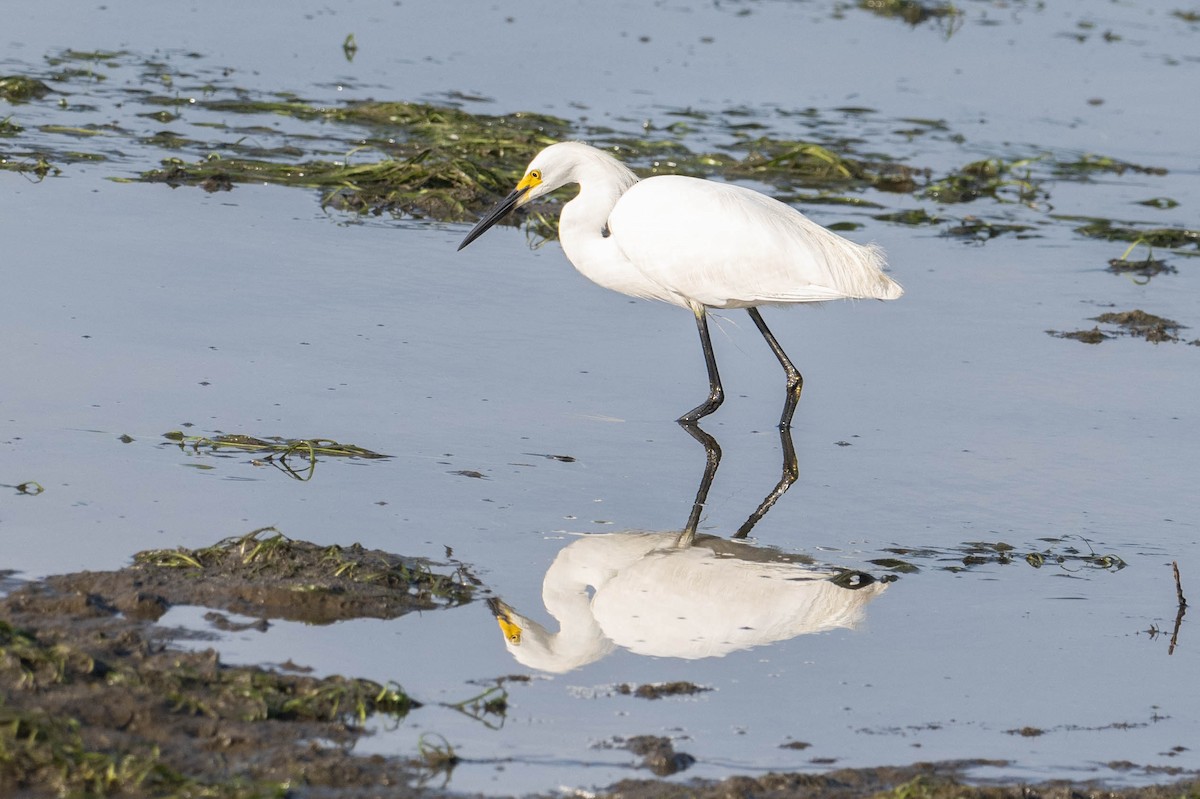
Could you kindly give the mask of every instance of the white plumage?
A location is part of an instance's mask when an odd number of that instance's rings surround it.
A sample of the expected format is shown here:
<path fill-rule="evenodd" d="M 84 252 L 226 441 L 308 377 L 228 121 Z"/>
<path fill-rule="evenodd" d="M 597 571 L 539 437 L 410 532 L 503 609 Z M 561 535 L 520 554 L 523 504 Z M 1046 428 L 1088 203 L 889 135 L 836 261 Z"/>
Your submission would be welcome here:
<path fill-rule="evenodd" d="M 878 247 L 858 245 L 822 227 L 784 203 L 742 187 L 682 176 L 656 176 L 640 181 L 633 172 L 605 152 L 575 141 L 550 145 L 534 158 L 516 189 L 483 218 L 463 240 L 460 250 L 515 208 L 565 185 L 579 184 L 579 194 L 562 207 L 558 232 L 565 254 L 578 271 L 598 285 L 635 297 L 658 300 L 691 309 L 697 321 L 710 379 L 710 398 L 679 419 L 690 424 L 718 408 L 724 398 L 707 328 L 706 308 L 746 308 L 788 375 L 788 399 L 780 425 L 788 427 L 803 381 L 763 321 L 757 306 L 846 299 L 897 299 L 904 290 L 883 272 L 884 256 Z"/>
<path fill-rule="evenodd" d="M 888 586 L 865 574 L 817 566 L 794 556 L 708 536 L 697 537 L 694 545 L 680 546 L 677 532 L 626 532 L 586 535 L 563 549 L 547 571 L 543 585 L 543 600 L 548 612 L 559 622 L 554 633 L 496 598 L 488 602 L 499 623 L 509 652 L 523 665 L 549 672 L 562 673 L 598 660 L 619 646 L 640 655 L 692 659 L 723 656 L 733 652 L 837 628 L 854 628 L 863 620 L 866 605 Z"/>

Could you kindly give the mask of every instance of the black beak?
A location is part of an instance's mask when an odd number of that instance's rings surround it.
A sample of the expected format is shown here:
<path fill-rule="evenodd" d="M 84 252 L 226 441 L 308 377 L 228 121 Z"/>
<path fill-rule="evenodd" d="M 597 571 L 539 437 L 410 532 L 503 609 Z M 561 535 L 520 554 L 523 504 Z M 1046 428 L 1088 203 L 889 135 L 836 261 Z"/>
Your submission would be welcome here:
<path fill-rule="evenodd" d="M 493 226 L 514 209 L 529 190 L 529 187 L 515 189 L 509 194 L 481 219 L 463 240 L 457 249 L 460 251 Z"/>

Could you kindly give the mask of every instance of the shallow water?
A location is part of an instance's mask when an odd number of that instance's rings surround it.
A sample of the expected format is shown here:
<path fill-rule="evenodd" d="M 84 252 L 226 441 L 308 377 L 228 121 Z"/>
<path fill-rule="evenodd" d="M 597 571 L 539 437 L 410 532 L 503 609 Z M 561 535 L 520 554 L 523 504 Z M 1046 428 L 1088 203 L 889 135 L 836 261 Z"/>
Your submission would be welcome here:
<path fill-rule="evenodd" d="M 1090 328 L 1099 312 L 1140 308 L 1200 330 L 1200 277 L 1194 257 L 1165 255 L 1179 272 L 1140 282 L 1103 271 L 1126 245 L 1083 238 L 1048 211 L 1196 227 L 1197 26 L 1145 7 L 971 3 L 958 29 L 896 22 L 819 3 L 735 3 L 712 7 L 562 4 L 483 5 L 448 21 L 433 3 L 353 3 L 341 11 L 287 4 L 207 8 L 180 17 L 121 2 L 71 15 L 49 2 L 6 18 L 0 73 L 28 72 L 59 49 L 123 49 L 197 75 L 174 89 L 205 83 L 315 98 L 442 99 L 457 91 L 492 98 L 467 107 L 485 112 L 542 111 L 634 132 L 685 107 L 712 113 L 693 140 L 727 142 L 724 111 L 740 108 L 779 136 L 803 136 L 813 117 L 936 171 L 984 156 L 1092 152 L 1168 169 L 1168 175 L 1102 175 L 1087 183 L 1054 182 L 1049 203 L 1035 209 L 986 201 L 944 209 L 948 216 L 999 215 L 1034 226 L 1035 237 L 1001 236 L 980 246 L 835 206 L 803 206 L 818 222 L 859 222 L 852 238 L 882 243 L 907 294 L 901 301 L 765 312 L 807 380 L 794 431 L 800 480 L 753 531 L 754 544 L 884 576 L 874 559 L 902 557 L 915 566 L 864 607 L 865 623 L 706 659 L 639 656 L 623 647 L 561 676 L 526 670 L 511 657 L 484 602 L 414 618 L 229 633 L 217 644 L 227 661 L 285 662 L 399 683 L 428 706 L 359 749 L 411 755 L 421 734 L 443 735 L 463 758 L 450 787 L 500 793 L 607 784 L 635 773 L 633 754 L 603 744 L 640 734 L 667 735 L 699 762 L 677 778 L 966 758 L 1009 760 L 976 776 L 1157 781 L 1165 768 L 1200 769 L 1195 637 L 1186 618 L 1170 650 L 1176 607 L 1171 560 L 1190 589 L 1200 568 L 1195 494 L 1200 347 L 1120 338 L 1092 347 L 1044 332 Z M 167 156 L 148 147 L 113 150 L 86 140 L 73 146 L 109 151 L 108 162 L 74 164 L 43 182 L 0 171 L 0 219 L 5 219 L 0 324 L 9 377 L 0 400 L 0 483 L 41 482 L 40 496 L 0 493 L 0 566 L 24 576 L 117 567 L 147 547 L 200 546 L 268 524 L 315 543 L 351 544 L 468 563 L 496 597 L 546 625 L 541 582 L 557 556 L 583 534 L 680 530 L 704 468 L 704 450 L 671 420 L 703 397 L 703 368 L 687 313 L 601 291 L 570 270 L 555 243 L 530 252 L 520 231 L 500 229 L 456 255 L 465 227 L 325 214 L 308 191 L 243 185 L 228 193 L 113 183 Z M 719 316 L 714 334 L 729 399 L 705 425 L 724 451 L 700 531 L 729 536 L 779 480 L 781 375 L 744 313 Z M 393 455 L 388 461 L 321 461 L 311 482 L 297 482 L 244 456 L 189 453 L 160 437 L 187 424 L 189 431 L 334 438 Z M 127 62 L 87 92 L 75 84 L 65 97 L 80 120 L 158 129 L 115 91 L 143 80 Z M 509 674 L 535 674 L 530 683 L 508 683 L 510 710 L 497 730 L 448 708 Z M 27 129 L 17 142 L 67 140 L 37 125 L 64 122 L 53 101 L 0 108 Z M 693 697 L 649 701 L 615 693 L 614 686 L 675 680 L 713 688 Z M 1107 570 L 1074 558 L 1033 569 L 1027 552 L 1074 553 L 1118 556 L 1128 567 Z M 1012 544 L 1014 560 L 964 566 L 964 541 Z M 911 138 L 899 132 L 911 117 L 944 119 L 948 133 Z M 208 628 L 199 609 L 174 609 L 163 623 Z M 889 210 L 935 203 L 867 192 Z M 281 119 L 262 121 L 282 138 L 313 127 Z M 1166 211 L 1134 204 L 1154 196 L 1179 201 Z M 352 31 L 361 49 L 348 63 L 340 43 Z M 173 128 L 210 121 L 197 111 Z M 599 68 L 578 53 L 605 52 Z"/>

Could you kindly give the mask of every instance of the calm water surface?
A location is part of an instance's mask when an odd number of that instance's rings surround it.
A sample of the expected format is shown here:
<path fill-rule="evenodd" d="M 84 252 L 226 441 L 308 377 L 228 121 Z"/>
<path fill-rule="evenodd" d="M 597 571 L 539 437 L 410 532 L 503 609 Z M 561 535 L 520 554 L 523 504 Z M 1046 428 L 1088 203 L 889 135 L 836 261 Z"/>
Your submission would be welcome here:
<path fill-rule="evenodd" d="M 724 122 L 752 118 L 777 137 L 804 137 L 815 119 L 936 172 L 984 157 L 1100 154 L 1169 171 L 1055 183 L 1039 208 L 990 202 L 940 209 L 928 199 L 866 193 L 886 208 L 1001 217 L 1033 227 L 980 245 L 941 235 L 947 225 L 910 227 L 873 219 L 869 210 L 801 204 L 818 222 L 857 222 L 851 237 L 885 246 L 904 299 L 765 313 L 807 380 L 794 431 L 800 480 L 752 533 L 764 556 L 806 555 L 819 565 L 887 574 L 879 559 L 901 557 L 918 568 L 838 617 L 835 599 L 816 631 L 710 658 L 683 658 L 606 617 L 615 644 L 565 674 L 527 668 L 513 658 L 484 602 L 412 618 L 229 634 L 216 644 L 229 662 L 303 663 L 317 670 L 397 681 L 428 706 L 359 745 L 362 751 L 412 755 L 422 734 L 443 735 L 464 759 L 450 787 L 498 793 L 603 785 L 638 773 L 617 738 L 665 734 L 699 762 L 677 778 L 969 758 L 1009 761 L 976 776 L 1157 782 L 1168 769 L 1200 769 L 1196 633 L 1186 618 L 1169 652 L 1177 604 L 1169 563 L 1179 562 L 1189 594 L 1200 591 L 1196 485 L 1200 347 L 1120 338 L 1093 347 L 1045 334 L 1091 327 L 1099 312 L 1139 308 L 1200 330 L 1200 262 L 1162 253 L 1179 271 L 1144 282 L 1105 272 L 1126 245 L 1083 238 L 1051 213 L 1196 228 L 1198 28 L 1153 4 L 968 3 L 959 23 L 912 26 L 824 3 L 470 4 L 449 18 L 438 3 L 222 4 L 155 10 L 122 1 L 87 7 L 49 2 L 8 14 L 0 40 L 0 74 L 37 72 L 62 49 L 127 51 L 103 83 L 71 83 L 62 96 L 79 121 L 158 130 L 120 90 L 145 84 L 134 63 L 165 60 L 181 96 L 206 83 L 261 93 L 288 91 L 323 103 L 359 98 L 445 101 L 462 92 L 478 112 L 540 111 L 636 134 L 699 109 L 692 148 L 728 145 Z M 467 562 L 494 596 L 553 631 L 542 582 L 566 548 L 681 529 L 704 468 L 704 449 L 670 420 L 703 397 L 704 372 L 687 314 L 602 291 L 572 271 L 555 243 L 530 252 L 520 231 L 503 229 L 456 254 L 465 227 L 325 214 L 307 191 L 245 185 L 225 194 L 117 182 L 171 153 L 83 140 L 72 147 L 109 153 L 40 182 L 0 171 L 0 218 L 4 234 L 0 322 L 7 376 L 0 399 L 0 483 L 41 482 L 41 496 L 0 493 L 0 566 L 24 577 L 121 566 L 146 547 L 201 546 L 269 524 L 303 539 Z M 719 316 L 714 334 L 729 399 L 705 426 L 725 451 L 700 531 L 728 537 L 779 480 L 781 375 L 747 316 Z M 385 462 L 323 462 L 307 484 L 237 457 L 184 453 L 160 437 L 188 423 L 193 431 L 336 438 L 393 455 Z M 497 730 L 446 707 L 513 673 L 534 679 L 509 685 L 510 711 Z M 0 150 L 39 141 L 66 148 L 54 99 L 0 110 L 27 130 Z M 635 578 L 647 560 L 613 554 L 611 613 L 638 606 L 617 589 L 654 587 L 675 602 L 687 583 Z M 686 680 L 713 690 L 689 698 L 648 701 L 616 693 L 616 685 Z M 968 542 L 1008 543 L 1016 557 L 965 564 Z M 315 127 L 273 118 L 260 135 L 275 141 Z M 179 608 L 164 623 L 208 628 L 201 609 Z M 912 118 L 943 120 L 944 133 L 909 137 Z M 1104 570 L 1074 554 L 1119 556 L 1127 568 Z M 1023 556 L 1045 550 L 1069 560 L 1033 568 Z M 350 32 L 361 48 L 351 63 L 340 48 Z M 1157 196 L 1179 203 L 1163 211 L 1136 203 Z M 197 111 L 172 127 L 212 121 Z"/>

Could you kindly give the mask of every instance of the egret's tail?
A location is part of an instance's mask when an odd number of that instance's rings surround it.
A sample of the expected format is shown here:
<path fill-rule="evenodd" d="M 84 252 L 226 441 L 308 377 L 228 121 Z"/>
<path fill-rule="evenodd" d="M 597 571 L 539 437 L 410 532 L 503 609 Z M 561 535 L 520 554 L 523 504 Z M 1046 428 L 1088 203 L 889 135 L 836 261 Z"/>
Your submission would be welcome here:
<path fill-rule="evenodd" d="M 904 289 L 899 283 L 882 273 L 880 279 L 880 293 L 875 296 L 882 300 L 892 300 L 897 299 L 904 294 Z"/>
<path fill-rule="evenodd" d="M 882 271 L 886 265 L 886 258 L 882 249 L 876 245 L 872 244 L 862 248 L 865 269 L 859 271 L 863 276 L 870 275 L 871 283 L 864 296 L 885 300 L 893 300 L 900 297 L 905 293 L 903 287 Z"/>

